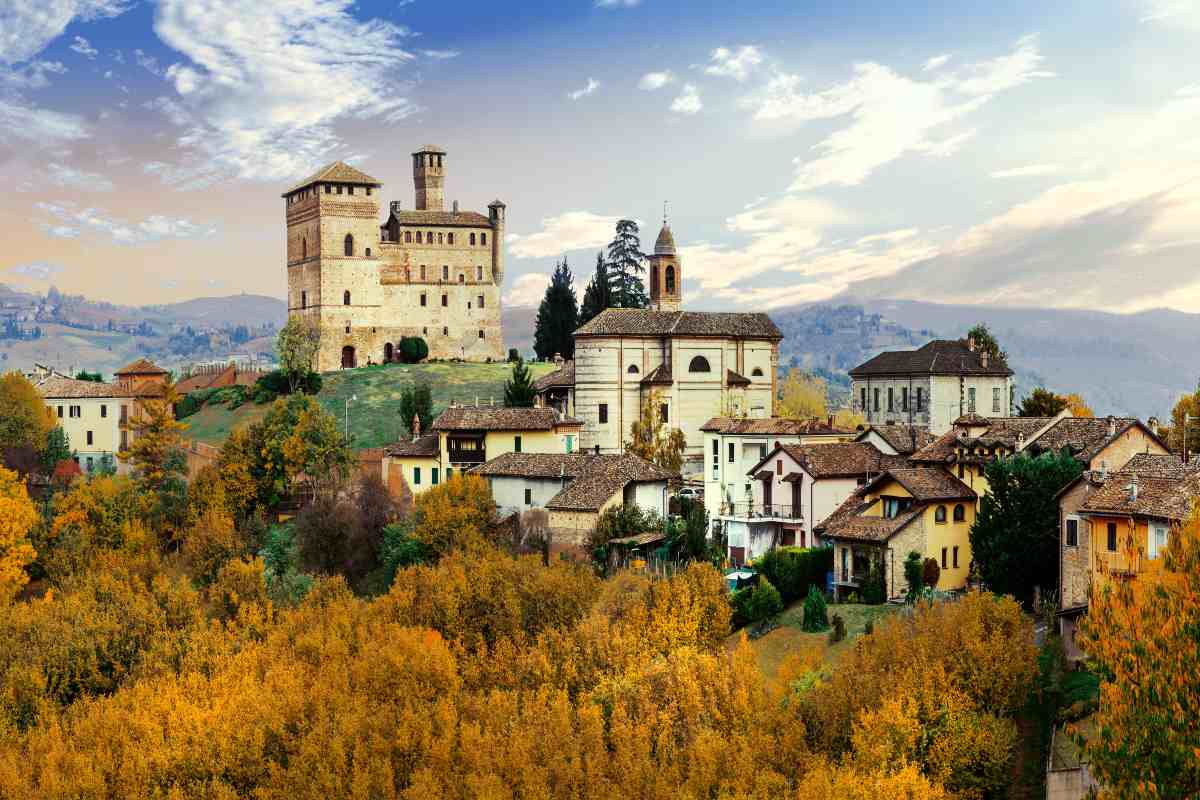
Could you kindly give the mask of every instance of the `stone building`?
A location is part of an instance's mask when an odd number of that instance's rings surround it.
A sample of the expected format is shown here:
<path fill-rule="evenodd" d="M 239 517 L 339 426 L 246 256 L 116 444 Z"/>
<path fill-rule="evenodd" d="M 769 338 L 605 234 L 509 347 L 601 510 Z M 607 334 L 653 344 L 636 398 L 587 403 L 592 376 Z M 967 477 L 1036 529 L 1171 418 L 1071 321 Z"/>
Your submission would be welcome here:
<path fill-rule="evenodd" d="M 416 208 L 406 211 L 399 200 L 390 203 L 386 220 L 380 225 L 380 181 L 342 162 L 332 163 L 285 192 L 287 235 L 288 313 L 301 315 L 318 324 L 322 337 L 315 367 L 319 372 L 393 360 L 402 337 L 415 336 L 426 340 L 431 358 L 459 358 L 478 361 L 503 358 L 500 298 L 503 269 L 504 204 L 498 200 L 489 205 L 487 214 L 444 207 L 445 150 L 429 144 L 412 154 Z"/>

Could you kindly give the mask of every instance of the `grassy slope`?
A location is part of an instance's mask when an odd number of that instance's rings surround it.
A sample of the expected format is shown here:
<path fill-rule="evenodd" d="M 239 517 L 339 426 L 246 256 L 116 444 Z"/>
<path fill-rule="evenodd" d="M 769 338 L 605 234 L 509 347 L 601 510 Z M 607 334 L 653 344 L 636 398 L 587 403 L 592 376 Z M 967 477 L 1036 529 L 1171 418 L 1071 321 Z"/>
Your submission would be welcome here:
<path fill-rule="evenodd" d="M 750 643 L 766 676 L 773 676 L 787 657 L 807 646 L 817 645 L 823 648 L 825 662 L 829 663 L 843 650 L 850 646 L 853 640 L 863 633 L 868 621 L 875 621 L 896 610 L 896 606 L 889 605 L 841 604 L 828 606 L 828 617 L 832 620 L 834 614 L 841 614 L 846 626 L 846 638 L 837 644 L 829 644 L 827 631 L 819 633 L 807 633 L 801 630 L 803 615 L 803 600 L 788 607 L 780 617 L 780 626 L 766 635 Z M 741 635 L 740 631 L 733 634 L 726 643 L 731 648 L 736 647 Z"/>
<path fill-rule="evenodd" d="M 390 364 L 326 373 L 318 401 L 341 422 L 345 419 L 347 398 L 356 397 L 350 404 L 350 426 L 353 444 L 357 448 L 377 447 L 396 441 L 403 429 L 398 413 L 400 394 L 404 387 L 420 381 L 427 381 L 432 389 L 435 417 L 453 400 L 461 403 L 488 402 L 490 398 L 502 405 L 504 381 L 512 374 L 509 364 L 437 363 L 414 365 Z M 184 421 L 190 424 L 186 436 L 213 444 L 220 444 L 233 428 L 261 419 L 267 408 L 249 403 L 232 411 L 222 406 L 205 408 Z M 529 364 L 534 380 L 552 370 L 551 364 Z"/>

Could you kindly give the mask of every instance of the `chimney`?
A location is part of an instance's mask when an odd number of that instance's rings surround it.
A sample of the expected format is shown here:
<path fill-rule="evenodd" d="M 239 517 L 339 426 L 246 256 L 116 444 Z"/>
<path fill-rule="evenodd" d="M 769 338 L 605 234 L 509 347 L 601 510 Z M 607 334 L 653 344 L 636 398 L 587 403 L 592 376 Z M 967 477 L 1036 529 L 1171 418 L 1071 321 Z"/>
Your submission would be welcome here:
<path fill-rule="evenodd" d="M 1108 435 L 1110 438 L 1116 435 L 1117 429 L 1117 421 L 1115 417 L 1111 415 L 1107 417 L 1108 429 Z"/>
<path fill-rule="evenodd" d="M 1151 431 L 1157 435 L 1159 426 L 1159 419 L 1155 416 L 1150 416 L 1147 421 L 1147 427 L 1149 427 Z"/>
<path fill-rule="evenodd" d="M 976 341 L 973 336 L 969 336 L 967 340 L 968 347 L 969 351 L 974 352 L 976 349 Z"/>
<path fill-rule="evenodd" d="M 420 437 L 421 431 L 421 426 L 419 416 L 414 413 L 412 421 L 412 436 L 414 442 Z"/>
<path fill-rule="evenodd" d="M 1106 481 L 1108 476 L 1107 462 L 1102 460 L 1100 467 L 1099 473 L 1099 477 L 1101 481 Z"/>
<path fill-rule="evenodd" d="M 1128 494 L 1128 499 L 1131 504 L 1138 500 L 1139 488 L 1138 479 L 1136 473 L 1134 473 L 1131 478 L 1131 483 L 1127 486 Z"/>
<path fill-rule="evenodd" d="M 452 213 L 456 215 L 459 211 L 459 204 L 456 199 L 452 204 Z"/>
<path fill-rule="evenodd" d="M 987 368 L 989 365 L 989 352 L 985 350 L 981 352 L 981 363 L 982 367 Z"/>

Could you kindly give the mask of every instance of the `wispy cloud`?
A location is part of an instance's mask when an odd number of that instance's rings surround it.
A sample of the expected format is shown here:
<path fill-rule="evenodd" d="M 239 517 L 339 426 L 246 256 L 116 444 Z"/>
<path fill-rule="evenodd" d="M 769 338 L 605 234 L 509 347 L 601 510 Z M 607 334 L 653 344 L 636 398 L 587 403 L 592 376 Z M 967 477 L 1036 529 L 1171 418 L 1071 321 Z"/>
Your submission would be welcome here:
<path fill-rule="evenodd" d="M 704 68 L 705 73 L 712 75 L 732 78 L 737 81 L 742 82 L 748 78 L 753 70 L 763 63 L 764 57 L 761 51 L 754 45 L 745 45 L 738 48 L 719 47 L 712 51 L 709 65 Z"/>
<path fill-rule="evenodd" d="M 1034 164 L 1004 170 L 994 171 L 990 174 L 992 178 L 1011 178 L 1041 176 L 1057 174 L 1063 170 L 1059 164 Z"/>
<path fill-rule="evenodd" d="M 526 274 L 517 278 L 501 299 L 506 307 L 513 308 L 537 306 L 541 302 L 550 278 L 548 274 L 539 272 Z"/>
<path fill-rule="evenodd" d="M 575 101 L 592 94 L 602 86 L 599 81 L 589 77 L 585 86 L 579 89 L 568 92 L 567 96 L 570 100 Z"/>
<path fill-rule="evenodd" d="M 110 191 L 114 188 L 112 181 L 105 176 L 98 173 L 83 171 L 60 163 L 48 163 L 47 170 L 51 179 L 57 186 L 77 188 L 93 191 Z"/>
<path fill-rule="evenodd" d="M 951 57 L 951 54 L 939 54 L 928 59 L 921 69 L 926 72 L 932 71 L 940 68 L 950 61 Z"/>
<path fill-rule="evenodd" d="M 63 267 L 59 265 L 47 262 L 31 262 L 11 267 L 8 272 L 22 277 L 37 281 L 46 281 L 53 275 L 63 271 Z"/>
<path fill-rule="evenodd" d="M 1152 23 L 1160 25 L 1196 29 L 1200 29 L 1200 6 L 1193 0 L 1141 0 L 1142 9 L 1141 22 L 1146 23 Z"/>
<path fill-rule="evenodd" d="M 11 141 L 17 139 L 38 144 L 58 144 L 87 138 L 91 134 L 82 117 L 39 107 L 23 101 L 19 98 L 7 99 L 0 98 L 0 141 Z"/>
<path fill-rule="evenodd" d="M 688 115 L 693 115 L 699 113 L 703 108 L 703 104 L 698 90 L 696 86 L 692 84 L 685 84 L 682 88 L 680 93 L 672 102 L 670 108 L 672 112 Z"/>
<path fill-rule="evenodd" d="M 461 55 L 461 51 L 455 50 L 422 49 L 418 52 L 423 56 L 433 60 L 446 60 L 455 58 Z"/>
<path fill-rule="evenodd" d="M 90 232 L 109 237 L 112 243 L 120 245 L 139 245 L 166 239 L 202 239 L 215 235 L 217 229 L 211 225 L 201 225 L 184 218 L 173 218 L 162 215 L 153 215 L 139 222 L 129 222 L 112 217 L 94 208 L 79 208 L 71 203 L 58 204 L 43 201 L 35 204 L 35 208 L 56 220 L 58 224 L 43 222 L 41 227 L 50 235 L 59 238 L 77 238 L 81 233 Z"/>
<path fill-rule="evenodd" d="M 39 53 L 53 40 L 62 34 L 70 23 L 77 18 L 83 21 L 114 17 L 126 11 L 133 4 L 124 0 L 52 0 L 48 2 L 23 2 L 19 1 L 5 3 L 0 9 L 0 64 L 14 64 L 26 61 Z"/>
<path fill-rule="evenodd" d="M 641 0 L 595 0 L 594 6 L 601 8 L 632 8 L 640 5 Z"/>
<path fill-rule="evenodd" d="M 507 238 L 510 250 L 516 258 L 551 257 L 574 251 L 601 247 L 611 239 L 617 221 L 622 217 L 599 215 L 585 211 L 570 211 L 542 220 L 542 230 L 531 234 L 510 234 Z"/>
<path fill-rule="evenodd" d="M 675 78 L 672 72 L 668 70 L 651 72 L 644 74 L 639 81 L 638 85 L 640 89 L 651 91 L 659 89 L 673 82 Z"/>
<path fill-rule="evenodd" d="M 70 48 L 73 51 L 89 59 L 94 59 L 99 51 L 93 47 L 86 38 L 78 35 L 74 37 L 74 41 Z"/>

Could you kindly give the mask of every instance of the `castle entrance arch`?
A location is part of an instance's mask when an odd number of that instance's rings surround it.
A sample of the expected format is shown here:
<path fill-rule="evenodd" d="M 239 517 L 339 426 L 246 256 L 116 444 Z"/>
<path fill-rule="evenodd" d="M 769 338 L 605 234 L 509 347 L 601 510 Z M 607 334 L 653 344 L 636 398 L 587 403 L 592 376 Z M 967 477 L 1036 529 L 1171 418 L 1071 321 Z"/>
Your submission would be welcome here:
<path fill-rule="evenodd" d="M 342 350 L 341 367 L 344 369 L 356 367 L 356 359 L 355 348 L 352 346 L 345 346 Z"/>
<path fill-rule="evenodd" d="M 393 345 L 390 341 L 384 344 L 384 363 L 391 363 L 393 359 L 394 352 Z"/>

